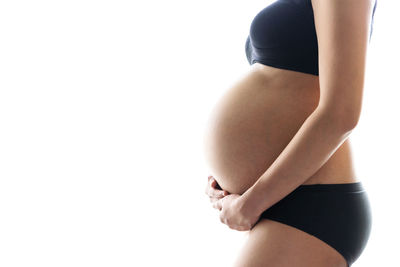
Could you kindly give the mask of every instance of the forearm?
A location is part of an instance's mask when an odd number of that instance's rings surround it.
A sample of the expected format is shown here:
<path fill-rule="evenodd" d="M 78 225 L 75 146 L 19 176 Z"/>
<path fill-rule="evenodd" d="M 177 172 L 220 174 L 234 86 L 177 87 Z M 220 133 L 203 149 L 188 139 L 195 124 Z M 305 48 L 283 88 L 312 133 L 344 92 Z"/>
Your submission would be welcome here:
<path fill-rule="evenodd" d="M 293 138 L 281 153 L 271 165 L 255 183 L 241 197 L 243 209 L 260 214 L 290 193 L 320 169 L 325 163 L 347 138 L 351 132 L 352 127 L 344 127 L 343 118 L 337 118 L 332 115 L 317 108 L 305 121 Z"/>

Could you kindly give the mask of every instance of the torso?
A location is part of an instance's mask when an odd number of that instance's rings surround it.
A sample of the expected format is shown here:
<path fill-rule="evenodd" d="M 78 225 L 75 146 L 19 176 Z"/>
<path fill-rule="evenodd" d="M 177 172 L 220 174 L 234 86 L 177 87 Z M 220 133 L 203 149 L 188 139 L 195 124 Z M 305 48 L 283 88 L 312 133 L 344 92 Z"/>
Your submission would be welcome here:
<path fill-rule="evenodd" d="M 222 188 L 231 193 L 242 194 L 257 181 L 273 162 L 293 137 L 306 119 L 318 105 L 319 97 L 319 77 L 314 75 L 266 66 L 259 63 L 251 65 L 248 72 L 222 95 L 211 113 L 205 133 L 204 146 L 205 157 L 212 174 Z M 303 184 L 329 184 L 358 182 L 354 169 L 349 137 L 316 173 L 307 179 Z"/>

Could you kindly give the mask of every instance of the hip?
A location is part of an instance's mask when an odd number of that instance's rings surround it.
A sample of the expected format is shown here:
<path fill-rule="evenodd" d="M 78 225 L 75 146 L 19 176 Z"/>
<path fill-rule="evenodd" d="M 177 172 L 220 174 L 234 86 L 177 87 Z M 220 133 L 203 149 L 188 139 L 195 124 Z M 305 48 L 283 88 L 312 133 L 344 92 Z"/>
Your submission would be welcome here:
<path fill-rule="evenodd" d="M 369 197 L 362 183 L 357 181 L 357 183 L 337 184 L 324 184 L 302 185 L 297 188 L 284 198 L 262 213 L 261 218 L 277 221 L 299 229 L 312 235 L 323 241 L 338 251 L 346 260 L 349 266 L 356 261 L 362 253 L 368 242 L 372 226 L 372 212 Z"/>

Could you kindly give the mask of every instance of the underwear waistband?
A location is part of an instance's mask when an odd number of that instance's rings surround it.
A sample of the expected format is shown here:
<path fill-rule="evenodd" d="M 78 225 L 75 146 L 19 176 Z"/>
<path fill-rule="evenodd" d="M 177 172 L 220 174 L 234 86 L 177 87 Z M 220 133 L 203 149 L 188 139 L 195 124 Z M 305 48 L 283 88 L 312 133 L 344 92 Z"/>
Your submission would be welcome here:
<path fill-rule="evenodd" d="M 350 192 L 365 191 L 365 189 L 362 183 L 363 182 L 357 182 L 353 183 L 347 183 L 327 184 L 309 184 L 301 185 L 294 190 L 296 191 L 319 191 L 340 192 Z"/>

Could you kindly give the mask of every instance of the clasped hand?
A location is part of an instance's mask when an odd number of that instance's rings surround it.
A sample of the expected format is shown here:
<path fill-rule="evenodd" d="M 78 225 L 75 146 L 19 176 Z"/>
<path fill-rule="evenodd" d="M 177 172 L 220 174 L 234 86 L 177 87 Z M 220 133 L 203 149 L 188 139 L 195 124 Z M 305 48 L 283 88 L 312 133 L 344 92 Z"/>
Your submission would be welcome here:
<path fill-rule="evenodd" d="M 220 221 L 228 226 L 229 228 L 240 231 L 246 231 L 251 230 L 258 220 L 260 216 L 251 212 L 251 210 L 247 210 L 243 208 L 243 201 L 240 194 L 232 194 L 225 190 L 220 187 L 217 182 L 213 176 L 208 176 L 208 183 L 206 187 L 205 193 L 209 196 L 214 208 L 218 209 L 220 212 Z"/>

